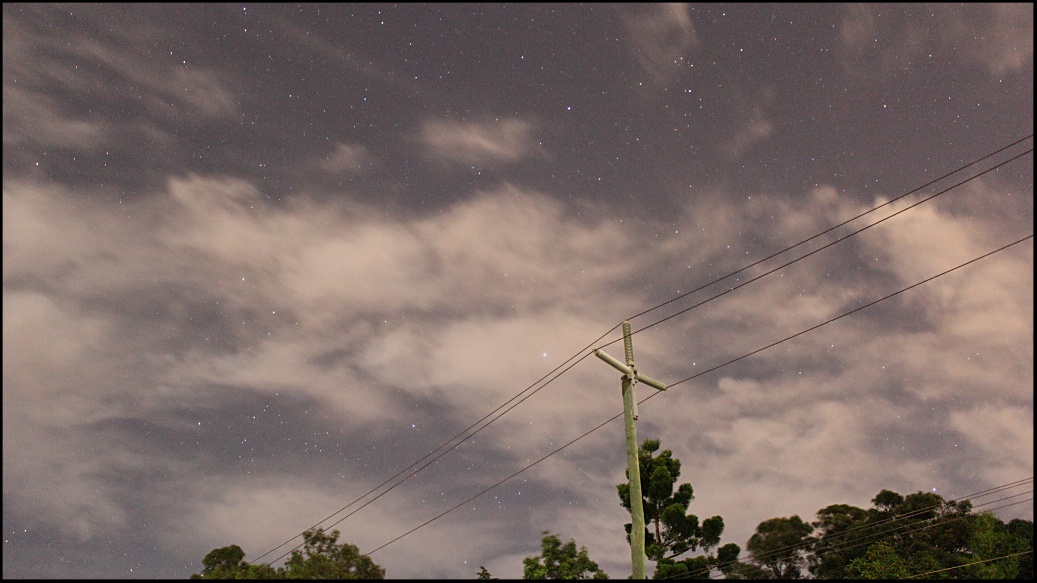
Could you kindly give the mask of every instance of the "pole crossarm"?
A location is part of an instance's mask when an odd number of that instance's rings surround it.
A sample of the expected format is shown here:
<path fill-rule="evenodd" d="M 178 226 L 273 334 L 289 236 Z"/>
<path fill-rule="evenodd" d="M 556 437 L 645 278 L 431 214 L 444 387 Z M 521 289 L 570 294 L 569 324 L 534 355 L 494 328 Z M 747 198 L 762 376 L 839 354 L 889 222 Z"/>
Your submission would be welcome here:
<path fill-rule="evenodd" d="M 665 384 L 640 373 L 633 367 L 629 367 L 606 353 L 602 349 L 597 349 L 594 354 L 599 358 L 618 370 L 631 380 L 637 382 L 641 382 L 658 390 L 664 391 L 668 388 Z"/>

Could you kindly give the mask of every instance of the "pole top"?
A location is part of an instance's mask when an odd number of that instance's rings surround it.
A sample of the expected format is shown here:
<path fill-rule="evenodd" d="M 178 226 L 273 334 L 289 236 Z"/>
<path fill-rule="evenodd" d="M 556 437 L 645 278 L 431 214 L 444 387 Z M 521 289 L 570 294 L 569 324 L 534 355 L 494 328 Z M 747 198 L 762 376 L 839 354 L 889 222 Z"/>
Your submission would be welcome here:
<path fill-rule="evenodd" d="M 634 365 L 634 357 L 632 343 L 631 325 L 627 319 L 622 325 L 626 362 L 628 366 L 633 367 Z"/>

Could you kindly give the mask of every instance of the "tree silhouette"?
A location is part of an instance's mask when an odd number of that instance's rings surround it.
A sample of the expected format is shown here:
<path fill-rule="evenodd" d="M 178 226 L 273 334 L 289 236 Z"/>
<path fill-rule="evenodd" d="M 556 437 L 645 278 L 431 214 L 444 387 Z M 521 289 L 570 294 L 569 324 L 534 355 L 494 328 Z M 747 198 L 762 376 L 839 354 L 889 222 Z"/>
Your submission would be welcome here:
<path fill-rule="evenodd" d="M 586 547 L 580 547 L 578 551 L 574 540 L 570 539 L 566 544 L 562 545 L 558 536 L 551 534 L 547 531 L 543 531 L 542 552 L 541 556 L 527 556 L 523 561 L 524 570 L 523 579 L 608 579 L 607 574 L 599 568 L 597 564 L 589 559 Z"/>
<path fill-rule="evenodd" d="M 694 500 L 693 489 L 690 483 L 676 484 L 681 471 L 681 462 L 668 450 L 660 450 L 660 440 L 647 439 L 641 445 L 638 456 L 646 531 L 645 538 L 646 556 L 657 563 L 655 577 L 703 572 L 736 559 L 740 551 L 737 545 L 731 544 L 723 546 L 725 561 L 719 561 L 711 555 L 687 559 L 679 563 L 673 559 L 686 553 L 701 550 L 707 552 L 718 546 L 724 529 L 723 519 L 717 515 L 699 522 L 698 516 L 687 512 L 690 502 Z M 631 510 L 629 481 L 616 485 L 622 507 Z M 628 522 L 625 526 L 628 542 L 632 526 Z"/>

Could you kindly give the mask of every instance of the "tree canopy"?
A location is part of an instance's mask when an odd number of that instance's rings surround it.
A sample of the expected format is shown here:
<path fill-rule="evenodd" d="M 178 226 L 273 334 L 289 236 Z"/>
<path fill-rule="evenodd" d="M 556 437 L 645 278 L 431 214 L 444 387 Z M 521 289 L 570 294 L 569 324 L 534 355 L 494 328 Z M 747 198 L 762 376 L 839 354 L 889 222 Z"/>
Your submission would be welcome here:
<path fill-rule="evenodd" d="M 607 574 L 598 567 L 597 563 L 589 559 L 586 547 L 580 547 L 578 551 L 573 538 L 563 545 L 558 536 L 545 532 L 541 543 L 542 553 L 538 556 L 527 556 L 523 561 L 524 572 L 523 579 L 608 579 Z"/>
<path fill-rule="evenodd" d="M 769 572 L 771 579 L 801 579 L 801 570 L 807 563 L 806 549 L 801 546 L 814 529 L 812 525 L 806 523 L 797 515 L 785 518 L 773 518 L 760 523 L 755 532 L 747 542 L 746 547 L 751 554 L 753 562 Z"/>
<path fill-rule="evenodd" d="M 761 522 L 747 544 L 752 565 L 739 565 L 730 575 L 741 578 L 794 579 L 810 575 L 822 579 L 892 579 L 942 571 L 934 576 L 945 578 L 1010 578 L 1032 579 L 1033 526 L 1031 521 L 1014 520 L 1006 524 L 991 513 L 973 514 L 970 501 L 948 501 L 934 492 L 919 492 L 905 496 L 890 490 L 881 490 L 872 500 L 872 508 L 865 509 L 845 504 L 834 504 L 818 510 L 816 521 L 808 525 L 798 517 L 774 518 Z M 1016 553 L 1023 553 L 1013 557 L 999 558 Z"/>
<path fill-rule="evenodd" d="M 203 573 L 191 575 L 191 579 L 265 579 L 282 578 L 276 570 L 268 565 L 249 565 L 244 562 L 245 553 L 238 544 L 211 550 L 203 559 Z"/>

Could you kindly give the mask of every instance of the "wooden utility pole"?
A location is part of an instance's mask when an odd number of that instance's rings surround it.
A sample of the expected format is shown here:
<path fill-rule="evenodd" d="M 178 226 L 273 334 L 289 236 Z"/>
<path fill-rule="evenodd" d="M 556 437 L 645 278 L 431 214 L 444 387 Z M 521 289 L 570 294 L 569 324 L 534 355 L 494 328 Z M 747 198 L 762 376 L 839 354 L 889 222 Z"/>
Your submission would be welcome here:
<path fill-rule="evenodd" d="M 641 382 L 661 391 L 666 390 L 666 385 L 639 373 L 635 367 L 630 326 L 629 321 L 624 321 L 622 326 L 626 361 L 625 365 L 600 349 L 595 351 L 595 355 L 622 373 L 622 393 L 624 405 L 624 415 L 630 499 L 631 503 L 632 526 L 630 535 L 632 562 L 632 579 L 646 579 L 645 562 L 645 521 L 639 469 L 638 447 L 635 423 L 637 419 L 637 403 L 634 386 L 637 382 Z"/>

